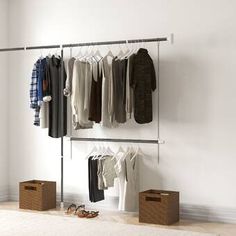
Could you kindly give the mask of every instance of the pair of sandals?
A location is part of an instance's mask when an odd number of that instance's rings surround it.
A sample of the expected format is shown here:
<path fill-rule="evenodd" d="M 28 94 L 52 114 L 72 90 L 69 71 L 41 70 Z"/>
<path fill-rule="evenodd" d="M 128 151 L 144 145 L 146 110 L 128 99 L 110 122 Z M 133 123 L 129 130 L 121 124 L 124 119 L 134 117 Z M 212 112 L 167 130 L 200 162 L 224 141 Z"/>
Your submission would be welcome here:
<path fill-rule="evenodd" d="M 94 218 L 98 216 L 99 215 L 99 211 L 86 211 L 85 209 L 85 205 L 79 205 L 77 208 L 75 204 L 71 204 L 68 208 L 66 212 L 66 214 L 72 214 L 76 215 L 80 218 Z"/>

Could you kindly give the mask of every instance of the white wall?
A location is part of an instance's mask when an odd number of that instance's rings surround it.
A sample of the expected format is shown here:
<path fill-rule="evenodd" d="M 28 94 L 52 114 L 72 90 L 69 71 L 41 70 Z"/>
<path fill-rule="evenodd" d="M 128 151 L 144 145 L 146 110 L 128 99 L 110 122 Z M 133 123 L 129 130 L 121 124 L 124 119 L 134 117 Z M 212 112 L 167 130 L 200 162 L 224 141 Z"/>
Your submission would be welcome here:
<path fill-rule="evenodd" d="M 1 85 L 0 101 L 1 107 L 1 119 L 0 128 L 1 132 L 0 139 L 0 200 L 7 200 L 8 190 L 8 160 L 7 156 L 8 132 L 7 127 L 8 129 L 8 97 L 7 88 L 8 90 L 7 84 L 8 80 L 7 73 L 7 54 L 1 52 L 0 57 Z M 7 47 L 8 31 L 7 25 L 8 21 L 8 0 L 0 0 L 0 27 L 1 31 L 0 38 L 0 47 Z"/>
<path fill-rule="evenodd" d="M 112 0 L 90 1 L 50 1 L 10 0 L 10 45 L 31 45 L 88 41 L 111 40 L 162 36 L 172 32 L 175 34 L 175 42 L 173 46 L 165 43 L 161 44 L 161 70 L 160 74 L 161 100 L 161 136 L 167 143 L 160 148 L 161 157 L 160 164 L 156 165 L 156 146 L 143 145 L 143 151 L 153 156 L 141 161 L 141 189 L 156 188 L 177 190 L 181 191 L 181 203 L 209 207 L 220 207 L 236 209 L 236 190 L 234 185 L 236 160 L 236 127 L 235 123 L 236 117 L 235 77 L 236 55 L 235 45 L 236 39 L 236 19 L 235 12 L 236 2 L 232 0 L 223 1 L 219 0 L 182 0 L 116 1 Z M 16 195 L 18 182 L 24 179 L 38 178 L 43 179 L 56 179 L 59 183 L 60 171 L 60 141 L 48 138 L 46 132 L 32 126 L 32 112 L 29 108 L 28 95 L 30 77 L 32 65 L 41 52 L 29 52 L 25 53 L 12 53 L 10 61 L 11 67 L 9 96 L 10 106 L 10 189 L 12 198 Z M 65 165 L 65 188 L 66 194 L 87 194 L 87 164 L 84 157 L 92 147 L 84 144 L 73 144 L 73 161 L 67 159 Z M 135 137 L 136 131 L 131 123 L 132 128 L 110 133 L 114 136 Z M 150 138 L 155 137 L 155 123 L 138 132 L 146 138 L 150 132 Z M 156 51 L 155 45 L 150 45 L 150 51 L 153 57 Z M 109 195 L 116 195 L 118 191 L 111 191 Z"/>

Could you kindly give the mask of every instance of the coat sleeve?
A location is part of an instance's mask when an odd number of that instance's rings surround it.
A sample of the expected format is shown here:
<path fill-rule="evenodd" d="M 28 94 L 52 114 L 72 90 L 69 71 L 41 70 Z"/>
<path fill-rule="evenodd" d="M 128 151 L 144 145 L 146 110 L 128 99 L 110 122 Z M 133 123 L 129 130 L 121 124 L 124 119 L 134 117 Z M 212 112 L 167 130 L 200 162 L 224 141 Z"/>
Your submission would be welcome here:
<path fill-rule="evenodd" d="M 44 71 L 43 84 L 43 100 L 44 102 L 48 102 L 51 101 L 52 98 L 51 93 L 51 77 L 49 65 L 47 64 Z"/>
<path fill-rule="evenodd" d="M 77 123 L 79 121 L 78 118 L 78 107 L 77 107 L 79 95 L 78 94 L 78 65 L 75 60 L 72 76 L 72 80 L 71 97 L 71 101 L 72 115 L 72 119 L 74 123 Z M 77 90 L 77 94 L 76 92 Z"/>
<path fill-rule="evenodd" d="M 129 71 L 130 81 L 130 85 L 133 89 L 135 86 L 135 79 L 134 75 L 135 67 L 135 55 L 132 55 L 130 58 Z"/>
<path fill-rule="evenodd" d="M 150 64 L 151 62 L 151 85 L 152 91 L 155 91 L 156 87 L 156 74 L 154 65 L 152 59 L 151 60 Z"/>

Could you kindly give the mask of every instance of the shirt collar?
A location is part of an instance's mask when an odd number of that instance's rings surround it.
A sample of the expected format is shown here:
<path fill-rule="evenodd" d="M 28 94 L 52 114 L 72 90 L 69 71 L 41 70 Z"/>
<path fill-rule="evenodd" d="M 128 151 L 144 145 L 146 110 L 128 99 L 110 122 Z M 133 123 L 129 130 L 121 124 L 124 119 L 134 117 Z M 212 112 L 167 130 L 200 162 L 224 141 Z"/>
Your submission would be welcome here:
<path fill-rule="evenodd" d="M 138 51 L 138 53 L 143 53 L 147 54 L 148 52 L 148 50 L 143 48 L 140 48 Z"/>

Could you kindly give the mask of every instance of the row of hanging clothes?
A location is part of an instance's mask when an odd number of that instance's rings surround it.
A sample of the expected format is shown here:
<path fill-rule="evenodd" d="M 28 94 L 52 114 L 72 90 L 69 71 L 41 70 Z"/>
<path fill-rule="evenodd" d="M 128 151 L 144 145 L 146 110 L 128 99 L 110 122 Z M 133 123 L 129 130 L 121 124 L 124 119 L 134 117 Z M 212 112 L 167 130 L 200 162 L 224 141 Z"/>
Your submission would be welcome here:
<path fill-rule="evenodd" d="M 111 128 L 116 127 L 134 117 L 135 121 L 140 124 L 152 122 L 153 116 L 152 93 L 156 88 L 156 75 L 153 61 L 145 48 L 137 48 L 127 49 L 125 52 L 121 49 L 117 55 L 114 55 L 111 50 L 103 57 L 98 49 L 96 50 L 91 46 L 91 50 L 87 49 L 84 54 L 80 50 L 77 56 L 67 59 L 62 63 L 60 58 L 57 54 L 44 57 L 42 56 L 35 62 L 32 73 L 30 85 L 30 106 L 34 111 L 34 125 L 49 129 L 49 136 L 56 138 L 67 135 L 67 98 L 70 98 L 72 114 L 72 123 L 75 130 L 82 129 L 92 128 L 95 123 L 98 123 L 105 127 Z M 60 95 L 62 90 L 64 90 L 64 95 L 63 100 Z M 63 132 L 61 118 L 63 112 Z M 61 79 L 62 74 L 61 69 L 63 70 L 63 82 Z M 64 108 L 62 111 L 62 104 Z"/>
<path fill-rule="evenodd" d="M 116 127 L 120 124 L 126 123 L 133 116 L 137 123 L 142 124 L 151 122 L 153 118 L 152 99 L 152 93 L 156 88 L 156 75 L 153 62 L 147 50 L 143 48 L 130 50 L 129 49 L 124 53 L 122 49 L 117 55 L 113 55 L 111 50 L 103 57 L 98 49 L 94 51 L 92 46 L 90 53 L 88 49 L 83 55 L 80 51 L 77 57 L 72 57 L 66 62 L 67 74 L 65 93 L 66 96 L 71 96 L 72 117 L 74 129 L 81 129 L 92 128 L 94 123 L 99 123 L 103 126 L 109 128 Z"/>
<path fill-rule="evenodd" d="M 33 67 L 32 74 L 30 82 L 30 106 L 34 111 L 34 125 L 43 128 L 48 128 L 48 133 L 50 137 L 56 138 L 67 135 L 67 100 L 65 95 L 62 100 L 61 92 L 65 85 L 66 78 L 66 74 L 63 63 L 61 63 L 61 58 L 57 54 L 53 55 L 49 55 L 45 57 L 41 56 L 35 63 Z M 62 114 L 63 112 L 63 120 L 64 126 L 63 131 L 61 123 Z M 62 77 L 61 68 L 63 68 L 63 74 L 64 80 L 62 83 L 61 75 Z M 63 105 L 64 109 L 62 110 Z"/>
<path fill-rule="evenodd" d="M 116 185 L 119 189 L 119 204 L 118 208 L 122 211 L 136 211 L 138 207 L 139 180 L 139 158 L 146 156 L 138 146 L 138 148 L 128 147 L 125 151 L 121 146 L 115 154 L 109 147 L 98 147 L 100 148 L 95 147 L 87 157 L 88 161 L 88 171 L 89 193 L 89 200 L 92 202 L 97 202 L 101 201 L 105 199 L 104 191 Z"/>

